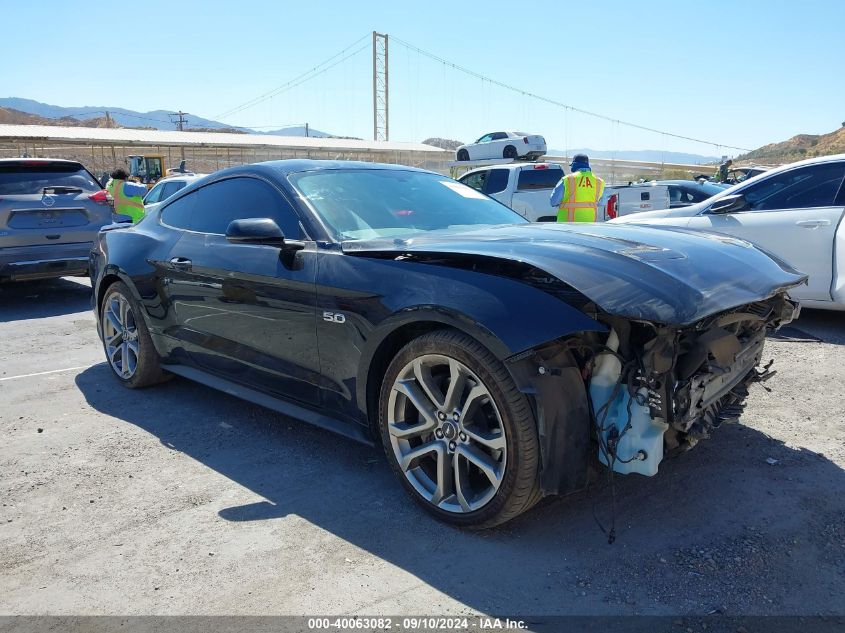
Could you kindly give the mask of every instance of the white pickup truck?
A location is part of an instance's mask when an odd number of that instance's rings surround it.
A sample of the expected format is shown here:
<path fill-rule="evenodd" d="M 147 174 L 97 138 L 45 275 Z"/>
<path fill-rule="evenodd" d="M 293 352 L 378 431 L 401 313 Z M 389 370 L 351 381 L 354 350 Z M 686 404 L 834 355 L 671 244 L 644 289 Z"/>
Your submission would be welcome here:
<path fill-rule="evenodd" d="M 550 204 L 550 196 L 556 184 L 565 174 L 560 165 L 551 163 L 512 163 L 486 166 L 474 169 L 459 177 L 459 181 L 495 199 L 509 207 L 530 221 L 555 221 L 557 212 Z"/>

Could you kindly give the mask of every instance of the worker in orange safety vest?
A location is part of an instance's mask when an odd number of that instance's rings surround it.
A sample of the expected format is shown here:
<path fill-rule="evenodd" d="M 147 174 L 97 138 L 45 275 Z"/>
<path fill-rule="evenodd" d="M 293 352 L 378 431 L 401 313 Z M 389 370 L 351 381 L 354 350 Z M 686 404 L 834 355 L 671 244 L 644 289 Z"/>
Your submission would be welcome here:
<path fill-rule="evenodd" d="M 573 157 L 570 167 L 572 173 L 563 177 L 558 183 L 551 194 L 550 201 L 551 206 L 558 207 L 557 222 L 596 222 L 598 205 L 604 191 L 605 181 L 595 176 L 591 170 L 588 155 L 578 154 Z"/>

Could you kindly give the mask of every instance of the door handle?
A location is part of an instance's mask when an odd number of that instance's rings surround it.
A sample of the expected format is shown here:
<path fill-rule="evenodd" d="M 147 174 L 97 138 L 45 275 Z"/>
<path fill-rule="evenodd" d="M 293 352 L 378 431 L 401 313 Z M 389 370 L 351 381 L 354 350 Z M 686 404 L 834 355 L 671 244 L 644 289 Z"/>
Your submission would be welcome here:
<path fill-rule="evenodd" d="M 832 223 L 826 219 L 816 219 L 814 220 L 809 220 L 797 221 L 796 225 L 806 228 L 817 228 L 821 226 L 828 226 Z"/>
<path fill-rule="evenodd" d="M 192 265 L 192 261 L 190 259 L 182 257 L 174 257 L 169 260 L 169 262 L 174 269 L 186 271 L 191 270 Z"/>

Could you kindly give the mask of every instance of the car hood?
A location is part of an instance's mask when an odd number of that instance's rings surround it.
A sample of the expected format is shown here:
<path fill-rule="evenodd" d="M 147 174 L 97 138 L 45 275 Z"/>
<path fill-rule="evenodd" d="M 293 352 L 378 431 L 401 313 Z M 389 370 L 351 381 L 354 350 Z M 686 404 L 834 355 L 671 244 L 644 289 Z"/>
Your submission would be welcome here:
<path fill-rule="evenodd" d="M 608 313 L 633 319 L 680 325 L 691 324 L 709 315 L 766 298 L 804 282 L 806 276 L 747 242 L 726 236 L 692 231 L 675 227 L 655 227 L 619 224 L 553 224 L 549 223 L 486 227 L 464 232 L 436 231 L 403 239 L 384 239 L 343 242 L 343 252 L 353 255 L 448 254 L 498 258 L 522 262 L 537 268 L 573 287 Z"/>

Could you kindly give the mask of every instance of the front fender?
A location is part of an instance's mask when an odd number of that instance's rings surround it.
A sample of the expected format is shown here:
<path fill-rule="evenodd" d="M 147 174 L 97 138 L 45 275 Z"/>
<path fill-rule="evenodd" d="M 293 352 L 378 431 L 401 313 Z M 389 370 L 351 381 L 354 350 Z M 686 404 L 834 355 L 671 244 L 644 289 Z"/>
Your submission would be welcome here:
<path fill-rule="evenodd" d="M 387 348 L 396 344 L 396 332 L 413 331 L 415 326 L 425 329 L 441 325 L 458 329 L 479 341 L 501 361 L 557 339 L 585 331 L 606 332 L 605 326 L 553 295 L 516 279 L 443 265 L 375 258 L 339 256 L 332 263 L 339 268 L 350 268 L 345 272 L 336 268 L 331 273 L 341 279 L 361 279 L 361 295 L 348 289 L 343 301 L 329 306 L 355 313 L 356 329 L 362 334 L 357 340 L 360 351 L 360 361 L 357 368 L 356 393 L 359 409 L 365 412 L 372 364 Z M 398 336 L 403 345 L 408 336 Z"/>

